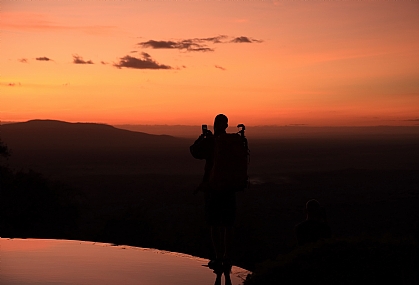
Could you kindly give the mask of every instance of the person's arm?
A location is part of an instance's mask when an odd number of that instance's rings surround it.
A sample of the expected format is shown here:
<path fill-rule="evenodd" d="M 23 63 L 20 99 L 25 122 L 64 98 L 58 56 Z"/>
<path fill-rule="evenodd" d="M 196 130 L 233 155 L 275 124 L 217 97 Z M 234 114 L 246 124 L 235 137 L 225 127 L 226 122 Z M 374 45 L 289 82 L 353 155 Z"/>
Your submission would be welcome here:
<path fill-rule="evenodd" d="M 199 136 L 199 137 L 194 143 L 194 144 L 190 146 L 190 151 L 193 157 L 197 159 L 203 159 L 205 158 L 204 154 L 204 136 L 203 134 Z"/>
<path fill-rule="evenodd" d="M 212 137 L 212 133 L 207 133 L 209 134 L 201 134 L 198 138 L 194 143 L 194 144 L 190 146 L 190 151 L 193 157 L 197 159 L 208 159 L 210 150 L 210 138 Z"/>

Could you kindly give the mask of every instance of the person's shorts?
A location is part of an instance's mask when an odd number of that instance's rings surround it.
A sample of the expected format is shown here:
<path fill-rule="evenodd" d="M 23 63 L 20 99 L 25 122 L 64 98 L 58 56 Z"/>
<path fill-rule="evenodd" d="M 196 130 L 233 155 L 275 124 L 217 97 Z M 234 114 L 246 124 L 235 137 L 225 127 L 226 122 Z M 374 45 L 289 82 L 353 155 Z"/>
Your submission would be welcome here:
<path fill-rule="evenodd" d="M 224 226 L 228 227 L 233 226 L 235 220 L 236 208 L 236 199 L 234 191 L 222 191 L 218 192 L 205 192 L 205 212 L 206 222 L 211 226 Z"/>

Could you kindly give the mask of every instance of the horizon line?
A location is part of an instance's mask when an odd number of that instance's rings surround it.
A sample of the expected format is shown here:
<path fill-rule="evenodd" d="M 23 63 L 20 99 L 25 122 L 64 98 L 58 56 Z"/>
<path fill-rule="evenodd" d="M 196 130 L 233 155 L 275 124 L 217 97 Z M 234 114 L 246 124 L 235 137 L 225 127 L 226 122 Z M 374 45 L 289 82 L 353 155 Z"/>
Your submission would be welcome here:
<path fill-rule="evenodd" d="M 55 119 L 28 119 L 30 120 L 14 121 L 8 121 L 0 120 L 0 126 L 4 124 L 23 123 L 34 121 L 52 121 L 68 123 L 77 123 L 94 124 L 98 124 L 114 126 L 144 126 L 157 127 L 161 126 L 168 127 L 200 127 L 200 124 L 186 124 L 158 124 L 136 123 L 118 123 L 114 124 L 110 123 L 89 121 L 67 121 Z M 301 123 L 289 124 L 282 125 L 276 124 L 270 124 L 246 125 L 246 127 L 301 127 L 324 128 L 345 128 L 352 127 L 350 128 L 359 127 L 359 128 L 366 127 L 419 127 L 419 119 L 414 120 L 404 120 L 400 122 L 417 122 L 416 124 L 410 125 L 388 125 L 384 124 L 376 125 L 313 125 Z M 207 125 L 211 127 L 214 125 Z M 229 127 L 235 127 L 230 125 Z"/>

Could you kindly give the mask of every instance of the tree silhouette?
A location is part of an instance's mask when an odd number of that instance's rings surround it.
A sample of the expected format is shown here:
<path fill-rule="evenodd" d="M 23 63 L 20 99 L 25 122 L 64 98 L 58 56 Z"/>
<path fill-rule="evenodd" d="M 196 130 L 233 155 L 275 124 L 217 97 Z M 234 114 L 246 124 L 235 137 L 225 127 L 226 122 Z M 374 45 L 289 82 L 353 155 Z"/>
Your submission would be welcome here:
<path fill-rule="evenodd" d="M 6 158 L 10 156 L 10 152 L 7 146 L 1 139 L 0 137 L 0 156 L 2 156 Z"/>
<path fill-rule="evenodd" d="M 76 227 L 76 223 L 79 213 L 79 206 L 77 200 L 76 193 L 69 188 L 57 182 L 51 181 L 43 177 L 43 175 L 32 170 L 25 171 L 21 170 L 18 171 L 14 170 L 7 165 L 0 164 L 0 236 L 5 237 L 27 237 L 70 238 Z M 0 157 L 8 158 L 10 155 L 10 151 L 7 145 L 0 138 Z"/>

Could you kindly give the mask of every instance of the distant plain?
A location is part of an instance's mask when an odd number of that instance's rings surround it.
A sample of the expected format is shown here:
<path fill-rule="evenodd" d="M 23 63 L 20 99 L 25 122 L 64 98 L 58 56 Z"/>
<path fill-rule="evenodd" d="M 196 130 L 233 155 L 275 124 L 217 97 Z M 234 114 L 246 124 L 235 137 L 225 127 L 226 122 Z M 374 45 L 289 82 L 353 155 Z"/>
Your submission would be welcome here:
<path fill-rule="evenodd" d="M 325 208 L 334 237 L 369 236 L 411 236 L 419 217 L 417 209 L 419 202 L 419 127 L 373 127 L 319 128 L 305 126 L 267 127 L 248 127 L 247 131 L 251 153 L 249 166 L 250 188 L 237 194 L 238 210 L 235 231 L 234 263 L 250 270 L 257 263 L 293 249 L 296 245 L 292 227 L 304 219 L 304 204 L 309 199 L 317 198 Z M 153 135 L 131 131 L 98 124 L 72 124 L 54 121 L 32 121 L 24 123 L 0 125 L 0 136 L 13 152 L 7 163 L 13 169 L 33 169 L 51 180 L 60 181 L 81 195 L 81 214 L 77 222 L 77 229 L 67 238 L 110 242 L 177 251 L 208 258 L 212 255 L 209 234 L 203 218 L 203 194 L 192 194 L 202 177 L 204 161 L 194 160 L 189 152 L 189 147 L 200 132 L 200 126 L 183 128 L 166 126 L 142 128 L 149 133 L 158 133 L 166 135 Z"/>

